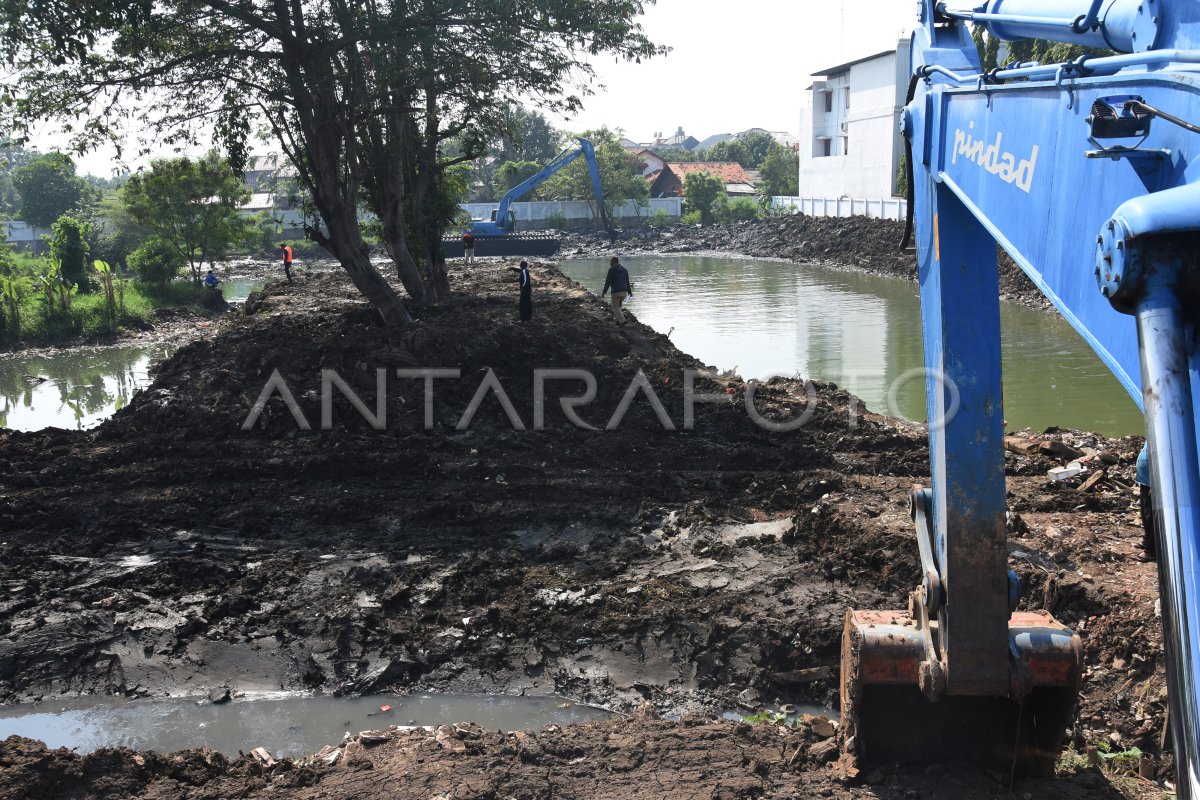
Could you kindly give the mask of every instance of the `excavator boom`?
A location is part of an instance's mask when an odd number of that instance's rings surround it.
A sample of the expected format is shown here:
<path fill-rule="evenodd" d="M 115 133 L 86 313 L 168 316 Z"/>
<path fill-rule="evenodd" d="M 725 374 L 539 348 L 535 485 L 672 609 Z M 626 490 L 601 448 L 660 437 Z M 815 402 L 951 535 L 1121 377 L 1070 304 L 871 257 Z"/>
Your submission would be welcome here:
<path fill-rule="evenodd" d="M 903 114 L 922 298 L 932 488 L 914 490 L 913 507 L 923 573 L 905 612 L 849 611 L 843 643 L 843 743 L 848 759 L 889 753 L 888 740 L 909 736 L 890 727 L 888 709 L 872 707 L 872 694 L 907 691 L 907 697 L 881 697 L 909 716 L 919 708 L 945 720 L 925 726 L 930 739 L 956 737 L 964 717 L 989 713 L 1008 750 L 996 754 L 1039 772 L 1051 763 L 1071 714 L 1081 666 L 1079 637 L 1045 614 L 1016 613 L 1020 588 L 1007 566 L 1000 343 L 996 242 L 1006 250 L 1095 351 L 1145 412 L 1150 450 L 1172 728 L 1180 797 L 1200 798 L 1200 649 L 1200 475 L 1195 408 L 1200 379 L 1196 332 L 1200 206 L 1200 55 L 1200 8 L 1194 0 L 994 0 L 973 6 L 922 0 L 912 51 L 912 84 Z M 984 72 L 968 25 L 983 25 L 990 36 L 1005 40 L 1033 37 L 1115 51 L 1058 64 L 1016 63 Z"/>

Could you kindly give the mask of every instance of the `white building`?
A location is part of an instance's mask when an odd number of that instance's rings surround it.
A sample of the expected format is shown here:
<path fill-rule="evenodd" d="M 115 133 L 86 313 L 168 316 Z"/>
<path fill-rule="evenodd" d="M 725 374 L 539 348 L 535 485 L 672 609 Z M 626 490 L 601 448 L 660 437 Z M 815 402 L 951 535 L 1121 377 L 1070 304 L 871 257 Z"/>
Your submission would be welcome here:
<path fill-rule="evenodd" d="M 904 151 L 899 125 L 908 83 L 910 42 L 902 39 L 895 49 L 839 65 L 814 74 L 812 84 L 801 97 L 799 164 L 799 195 L 805 198 L 851 198 L 878 199 L 892 197 L 897 191 L 896 176 Z"/>

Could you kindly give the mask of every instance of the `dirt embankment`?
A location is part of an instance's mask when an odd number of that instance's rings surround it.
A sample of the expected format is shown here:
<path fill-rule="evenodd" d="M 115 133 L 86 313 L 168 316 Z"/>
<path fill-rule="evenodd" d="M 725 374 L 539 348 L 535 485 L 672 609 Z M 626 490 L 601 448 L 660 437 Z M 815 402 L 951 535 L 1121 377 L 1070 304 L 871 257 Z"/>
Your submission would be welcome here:
<path fill-rule="evenodd" d="M 904 223 L 862 217 L 832 218 L 790 215 L 749 222 L 708 227 L 678 226 L 662 229 L 644 227 L 624 229 L 616 245 L 611 245 L 606 235 L 595 233 L 572 234 L 564 238 L 560 252 L 563 257 L 633 252 L 638 253 L 683 254 L 701 252 L 729 253 L 760 258 L 779 258 L 799 263 L 817 262 L 879 274 L 917 280 L 916 252 L 900 250 Z M 1033 283 L 1005 252 L 998 248 L 1000 294 L 1006 299 L 1035 308 L 1050 309 L 1051 305 Z"/>
<path fill-rule="evenodd" d="M 919 573 L 906 495 L 928 472 L 923 432 L 911 425 L 866 413 L 846 393 L 820 385 L 808 425 L 786 434 L 752 423 L 740 380 L 700 380 L 693 428 L 685 429 L 684 373 L 703 366 L 642 324 L 614 327 L 605 306 L 549 265 L 535 265 L 534 321 L 518 323 L 514 277 L 498 263 L 453 270 L 454 303 L 418 312 L 419 323 L 405 334 L 386 330 L 340 274 L 311 274 L 257 294 L 210 339 L 191 343 L 162 365 L 152 386 L 96 431 L 0 432 L 0 701 L 85 692 L 155 694 L 212 688 L 556 692 L 629 710 L 687 712 L 803 701 L 834 706 L 839 639 L 845 607 L 901 608 Z M 834 753 L 818 733 L 710 721 L 706 716 L 674 724 L 643 717 L 625 722 L 507 737 L 477 732 L 391 734 L 335 762 L 271 768 L 202 754 L 167 756 L 110 751 L 85 758 L 10 739 L 0 750 L 0 796 L 211 797 L 267 793 L 359 797 L 412 780 L 413 796 L 635 797 L 652 784 L 660 797 L 851 796 L 824 764 Z M 1026 606 L 1048 609 L 1083 633 L 1088 670 L 1071 746 L 1156 749 L 1165 704 L 1153 566 L 1136 563 L 1137 517 L 1118 482 L 1085 493 L 1045 476 L 1057 461 L 1037 450 L 1010 458 L 1011 560 L 1027 588 Z M 881 765 L 870 791 L 891 798 L 955 788 L 955 797 L 987 796 L 1001 790 L 995 775 L 965 767 L 938 774 Z M 536 430 L 535 368 L 584 369 L 596 377 L 596 398 L 578 412 L 594 429 L 609 426 L 639 371 L 662 404 L 662 417 L 640 391 L 615 430 L 588 430 L 569 423 L 557 399 L 583 394 L 583 381 L 558 378 L 546 382 L 544 429 Z M 1021 785 L 1034 798 L 1117 792 L 1101 774 L 1069 763 L 1061 781 Z M 1058 437 L 1107 457 L 1111 477 L 1128 483 L 1139 442 L 1067 433 Z M 802 385 L 779 380 L 757 389 L 756 408 L 772 419 L 791 417 L 806 407 Z M 333 385 L 330 430 L 322 430 L 322 369 L 334 370 L 383 426 L 377 431 Z M 311 431 L 275 395 L 250 431 L 241 427 L 276 370 Z M 463 415 L 489 374 L 504 388 L 523 431 L 490 394 L 470 421 Z M 426 429 L 425 384 L 395 369 L 458 369 L 461 379 L 435 379 L 430 431 Z"/>

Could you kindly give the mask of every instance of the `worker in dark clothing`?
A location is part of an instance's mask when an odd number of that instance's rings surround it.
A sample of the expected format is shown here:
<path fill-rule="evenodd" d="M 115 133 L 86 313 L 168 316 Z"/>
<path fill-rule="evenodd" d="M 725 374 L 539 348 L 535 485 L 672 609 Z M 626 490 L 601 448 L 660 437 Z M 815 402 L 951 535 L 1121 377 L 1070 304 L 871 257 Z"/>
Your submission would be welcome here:
<path fill-rule="evenodd" d="M 1150 484 L 1150 472 L 1148 446 L 1148 441 L 1139 454 L 1136 464 L 1136 481 L 1139 487 L 1139 503 L 1143 534 L 1139 560 L 1148 562 L 1156 560 L 1156 537 L 1153 513 L 1153 496 Z"/>
<path fill-rule="evenodd" d="M 206 287 L 211 290 L 216 290 L 220 283 L 219 279 L 215 275 L 212 269 L 209 268 L 203 282 Z"/>
<path fill-rule="evenodd" d="M 519 316 L 522 322 L 530 321 L 532 315 L 531 280 L 528 262 L 522 259 L 519 267 L 508 267 L 508 269 L 515 271 L 519 273 Z"/>
<path fill-rule="evenodd" d="M 289 245 L 281 244 L 279 248 L 286 277 L 289 284 L 293 283 L 293 279 L 291 273 L 291 268 L 293 260 L 293 250 Z"/>
<path fill-rule="evenodd" d="M 613 257 L 610 261 L 610 265 L 601 295 L 602 299 L 611 290 L 611 303 L 614 319 L 618 326 L 624 325 L 625 321 L 622 306 L 625 300 L 633 296 L 632 285 L 626 268 L 622 265 L 617 257 Z"/>

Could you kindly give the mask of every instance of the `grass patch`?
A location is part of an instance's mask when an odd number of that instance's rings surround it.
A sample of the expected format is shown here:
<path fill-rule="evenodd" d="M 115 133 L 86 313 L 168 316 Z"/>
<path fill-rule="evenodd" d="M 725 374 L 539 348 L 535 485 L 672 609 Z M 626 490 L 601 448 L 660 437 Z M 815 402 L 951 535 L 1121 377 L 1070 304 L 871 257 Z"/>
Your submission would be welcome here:
<path fill-rule="evenodd" d="M 119 300 L 116 309 L 110 311 L 102 292 L 75 295 L 67 312 L 56 305 L 48 305 L 45 296 L 31 279 L 19 277 L 16 281 L 20 287 L 19 319 L 14 321 L 11 306 L 0 307 L 0 341 L 8 345 L 19 343 L 39 345 L 55 344 L 81 336 L 90 338 L 115 334 L 123 330 L 147 328 L 153 321 L 155 308 L 186 306 L 202 309 L 208 289 L 187 284 L 172 284 L 165 287 L 152 287 L 128 281 L 123 288 L 123 302 Z"/>

